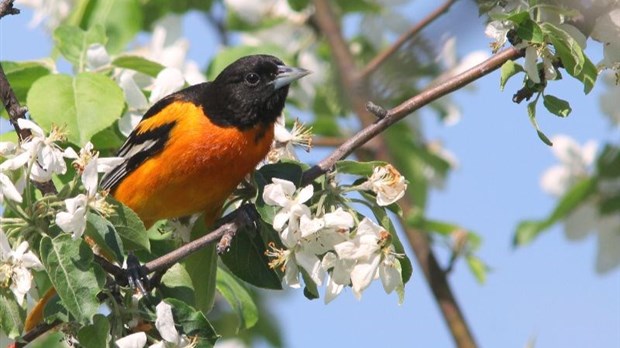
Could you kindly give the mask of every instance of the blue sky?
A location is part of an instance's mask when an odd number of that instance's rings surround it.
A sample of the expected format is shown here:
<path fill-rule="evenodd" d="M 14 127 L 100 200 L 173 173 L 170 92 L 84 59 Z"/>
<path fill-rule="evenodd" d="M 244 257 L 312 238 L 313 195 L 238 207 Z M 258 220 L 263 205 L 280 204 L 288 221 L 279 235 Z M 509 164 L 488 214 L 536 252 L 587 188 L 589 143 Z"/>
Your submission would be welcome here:
<path fill-rule="evenodd" d="M 485 285 L 479 285 L 462 262 L 457 263 L 450 282 L 479 344 L 484 347 L 523 347 L 530 338 L 536 338 L 536 347 L 620 347 L 620 269 L 601 276 L 595 273 L 596 239 L 593 235 L 581 242 L 569 242 L 564 238 L 561 226 L 554 227 L 529 246 L 517 249 L 511 248 L 511 237 L 519 220 L 543 217 L 554 207 L 555 201 L 539 189 L 539 179 L 544 170 L 556 162 L 549 148 L 538 139 L 527 118 L 525 106 L 511 103 L 512 94 L 520 87 L 518 79 L 510 82 L 503 93 L 499 91 L 499 75 L 494 73 L 477 82 L 475 91 L 458 91 L 454 96 L 464 115 L 458 124 L 448 127 L 439 124 L 432 115 L 422 114 L 429 138 L 439 138 L 459 160 L 459 168 L 453 172 L 444 191 L 432 193 L 429 210 L 429 217 L 456 222 L 480 234 L 484 240 L 479 255 L 492 269 Z M 446 327 L 419 268 L 415 265 L 413 280 L 407 285 L 405 303 L 398 307 L 396 295 L 386 296 L 378 282 L 366 291 L 359 303 L 348 290 L 329 305 L 305 299 L 301 291 L 273 292 L 269 302 L 279 319 L 289 347 L 342 346 L 398 346 L 449 347 L 453 345 Z M 598 99 L 603 87 L 598 84 L 590 95 L 584 96 L 579 85 L 570 80 L 551 85 L 549 92 L 570 101 L 573 111 L 568 119 L 560 119 L 539 109 L 538 121 L 547 135 L 568 134 L 582 143 L 590 139 L 618 139 L 620 131 L 611 129 L 607 120 L 599 114 Z M 5 17 L 0 22 L 0 60 L 27 60 L 48 56 L 51 48 L 49 38 L 40 28 L 32 30 L 26 26 L 33 13 L 26 10 L 19 16 Z M 199 16 L 190 15 L 186 21 L 185 32 L 191 42 L 190 57 L 203 65 L 214 53 L 214 40 Z M 481 22 L 472 28 L 470 37 L 457 43 L 461 55 L 476 49 L 488 49 Z M 467 7 L 458 5 L 453 10 L 463 16 L 476 17 Z M 449 28 L 449 23 L 439 21 L 438 27 Z M 447 255 L 439 250 L 440 260 L 445 261 Z"/>

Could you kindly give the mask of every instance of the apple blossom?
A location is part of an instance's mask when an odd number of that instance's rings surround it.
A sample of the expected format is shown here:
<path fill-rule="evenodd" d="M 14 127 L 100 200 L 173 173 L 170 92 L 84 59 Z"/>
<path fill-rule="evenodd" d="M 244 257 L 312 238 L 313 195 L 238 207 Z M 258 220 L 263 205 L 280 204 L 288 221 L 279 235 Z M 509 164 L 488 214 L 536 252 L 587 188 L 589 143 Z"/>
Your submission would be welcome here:
<path fill-rule="evenodd" d="M 369 178 L 368 181 L 360 185 L 362 189 L 369 189 L 376 193 L 376 200 L 378 205 L 382 206 L 386 206 L 391 204 L 403 197 L 407 188 L 407 181 L 392 165 L 388 164 L 384 166 L 375 167 L 372 174 Z"/>
<path fill-rule="evenodd" d="M 0 287 L 8 287 L 13 293 L 18 303 L 22 305 L 25 296 L 32 286 L 32 275 L 30 269 L 37 270 L 43 270 L 43 266 L 38 258 L 32 251 L 28 251 L 29 245 L 27 241 L 22 241 L 13 251 L 3 230 L 0 229 Z"/>

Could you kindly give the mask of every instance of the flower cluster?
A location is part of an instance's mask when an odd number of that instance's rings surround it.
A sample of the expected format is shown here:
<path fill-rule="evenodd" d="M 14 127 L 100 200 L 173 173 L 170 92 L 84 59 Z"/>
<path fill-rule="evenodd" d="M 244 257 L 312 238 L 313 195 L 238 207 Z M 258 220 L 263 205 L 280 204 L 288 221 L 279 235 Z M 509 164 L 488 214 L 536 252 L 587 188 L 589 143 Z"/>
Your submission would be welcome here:
<path fill-rule="evenodd" d="M 273 177 L 272 183 L 265 186 L 262 197 L 265 203 L 279 208 L 273 219 L 273 227 L 278 232 L 284 248 L 279 248 L 272 244 L 267 254 L 271 259 L 270 267 L 283 270 L 285 284 L 294 288 L 300 287 L 299 272 L 304 272 L 313 283 L 320 286 L 326 283 L 325 298 L 326 304 L 334 299 L 345 287 L 350 286 L 357 299 L 361 298 L 362 293 L 374 279 L 380 278 L 386 292 L 390 293 L 396 290 L 399 295 L 399 303 L 403 300 L 404 291 L 399 256 L 392 243 L 392 235 L 381 226 L 366 217 L 356 224 L 357 216 L 341 206 L 333 206 L 328 213 L 313 213 L 310 203 L 314 195 L 314 187 L 309 185 L 299 189 L 290 181 Z M 391 165 L 377 167 L 369 179 L 363 184 L 356 186 L 356 190 L 371 190 L 377 194 L 376 198 L 378 205 L 389 205 L 402 197 L 406 188 L 406 181 Z"/>
<path fill-rule="evenodd" d="M 20 129 L 29 129 L 32 135 L 19 145 L 9 142 L 0 143 L 0 156 L 5 158 L 0 167 L 0 203 L 7 197 L 10 201 L 21 203 L 23 199 L 22 192 L 27 178 L 35 182 L 43 183 L 51 180 L 53 175 L 65 174 L 67 170 L 66 159 L 74 159 L 74 167 L 79 175 L 85 192 L 64 200 L 66 210 L 58 212 L 55 217 L 56 224 L 64 231 L 72 234 L 74 239 L 80 238 L 86 227 L 86 214 L 89 207 L 105 214 L 109 209 L 105 201 L 105 194 L 98 193 L 98 173 L 108 171 L 123 160 L 119 158 L 99 158 L 98 153 L 93 151 L 93 145 L 89 142 L 78 153 L 70 147 L 64 150 L 56 143 L 64 140 L 65 136 L 59 128 L 53 128 L 48 136 L 38 125 L 31 121 L 21 118 L 17 122 Z"/>

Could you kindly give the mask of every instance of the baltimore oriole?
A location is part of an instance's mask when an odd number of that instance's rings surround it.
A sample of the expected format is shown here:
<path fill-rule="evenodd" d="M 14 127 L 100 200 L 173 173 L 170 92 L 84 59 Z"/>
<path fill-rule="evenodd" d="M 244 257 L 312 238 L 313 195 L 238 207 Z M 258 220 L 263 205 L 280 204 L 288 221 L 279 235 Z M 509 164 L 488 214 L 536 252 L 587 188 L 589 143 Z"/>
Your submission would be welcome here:
<path fill-rule="evenodd" d="M 243 179 L 267 154 L 273 141 L 275 120 L 282 114 L 290 83 L 308 74 L 308 70 L 287 66 L 278 58 L 267 55 L 251 55 L 239 59 L 225 68 L 213 81 L 191 86 L 161 99 L 150 108 L 119 150 L 118 155 L 126 160 L 105 175 L 101 182 L 101 189 L 108 190 L 115 198 L 135 211 L 148 229 L 157 220 L 180 217 L 202 212 L 207 226 L 211 226 L 218 216 L 225 201 Z M 52 287 L 28 315 L 25 326 L 28 331 L 41 320 L 44 306 L 55 292 Z"/>
<path fill-rule="evenodd" d="M 125 158 L 124 162 L 112 170 L 102 179 L 101 188 L 109 190 L 113 196 L 136 212 L 147 228 L 160 219 L 180 217 L 202 212 L 208 225 L 212 224 L 217 217 L 224 202 L 243 179 L 268 154 L 273 138 L 275 121 L 282 112 L 290 83 L 308 74 L 307 70 L 285 66 L 278 58 L 267 55 L 253 55 L 241 58 L 228 66 L 213 81 L 192 86 L 163 98 L 150 108 L 119 150 L 118 156 Z"/>

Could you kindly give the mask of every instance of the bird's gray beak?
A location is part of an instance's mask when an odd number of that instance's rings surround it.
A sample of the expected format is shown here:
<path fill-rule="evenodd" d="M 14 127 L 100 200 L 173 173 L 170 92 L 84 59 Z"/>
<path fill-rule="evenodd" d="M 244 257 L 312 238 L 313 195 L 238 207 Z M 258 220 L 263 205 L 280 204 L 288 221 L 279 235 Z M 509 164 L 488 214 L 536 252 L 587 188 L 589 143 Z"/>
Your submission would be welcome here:
<path fill-rule="evenodd" d="M 280 65 L 278 68 L 277 76 L 273 82 L 275 91 L 276 90 L 288 85 L 294 81 L 299 79 L 311 73 L 311 72 L 305 69 Z"/>

